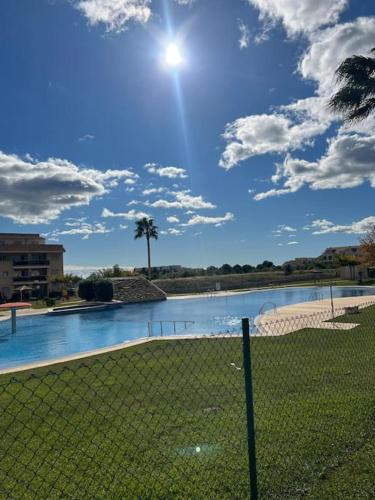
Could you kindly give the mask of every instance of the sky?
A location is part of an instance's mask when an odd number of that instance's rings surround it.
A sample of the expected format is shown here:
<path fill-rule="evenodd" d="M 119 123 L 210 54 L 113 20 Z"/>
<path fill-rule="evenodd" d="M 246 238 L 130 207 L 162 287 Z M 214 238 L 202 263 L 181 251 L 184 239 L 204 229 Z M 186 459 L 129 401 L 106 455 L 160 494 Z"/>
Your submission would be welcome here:
<path fill-rule="evenodd" d="M 196 267 L 224 264 L 256 264 L 266 259 L 279 263 L 298 256 L 317 256 L 328 246 L 353 245 L 375 222 L 375 117 L 370 117 L 360 125 L 346 126 L 328 110 L 327 101 L 336 88 L 335 70 L 340 62 L 351 55 L 368 55 L 375 44 L 375 3 L 371 0 L 2 0 L 0 8 L 0 231 L 5 232 L 36 232 L 64 245 L 66 270 L 80 271 L 118 264 L 129 267 L 146 265 L 146 243 L 133 238 L 135 221 L 144 216 L 153 217 L 159 229 L 159 241 L 151 243 L 153 265 L 179 264 Z"/>

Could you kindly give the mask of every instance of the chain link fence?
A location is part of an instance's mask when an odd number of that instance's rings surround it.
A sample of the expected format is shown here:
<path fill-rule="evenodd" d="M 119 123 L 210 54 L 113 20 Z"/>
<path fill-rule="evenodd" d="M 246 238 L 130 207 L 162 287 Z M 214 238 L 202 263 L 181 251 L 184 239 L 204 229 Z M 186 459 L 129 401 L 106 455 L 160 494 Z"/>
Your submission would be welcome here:
<path fill-rule="evenodd" d="M 319 499 L 324 477 L 346 460 L 352 451 L 360 448 L 374 429 L 375 403 L 375 304 L 364 302 L 358 312 L 338 310 L 285 319 L 275 311 L 249 322 L 250 340 L 247 344 L 240 324 L 233 322 L 230 333 L 192 333 L 185 327 L 174 335 L 175 326 L 169 326 L 160 337 L 154 324 L 151 336 L 142 343 L 108 353 L 42 368 L 0 376 L 0 498 L 215 498 L 242 499 L 256 496 L 256 485 L 260 498 L 299 498 L 309 496 Z"/>

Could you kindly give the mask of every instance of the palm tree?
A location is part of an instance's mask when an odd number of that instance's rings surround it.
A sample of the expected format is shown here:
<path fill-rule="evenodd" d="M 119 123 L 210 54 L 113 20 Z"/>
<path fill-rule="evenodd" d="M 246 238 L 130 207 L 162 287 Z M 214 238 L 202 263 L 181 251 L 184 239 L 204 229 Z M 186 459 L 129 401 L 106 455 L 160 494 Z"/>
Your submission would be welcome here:
<path fill-rule="evenodd" d="M 335 112 L 342 114 L 344 122 L 351 123 L 363 120 L 375 111 L 375 47 L 371 51 L 371 56 L 367 57 L 354 55 L 344 60 L 339 66 L 336 71 L 337 81 L 341 85 L 337 92 L 332 96 L 329 102 L 329 108 Z"/>
<path fill-rule="evenodd" d="M 137 239 L 141 238 L 145 236 L 147 241 L 148 263 L 148 277 L 151 281 L 151 264 L 150 241 L 151 237 L 156 240 L 158 239 L 158 227 L 154 223 L 154 219 L 148 219 L 145 217 L 135 222 L 136 225 L 134 238 Z"/>

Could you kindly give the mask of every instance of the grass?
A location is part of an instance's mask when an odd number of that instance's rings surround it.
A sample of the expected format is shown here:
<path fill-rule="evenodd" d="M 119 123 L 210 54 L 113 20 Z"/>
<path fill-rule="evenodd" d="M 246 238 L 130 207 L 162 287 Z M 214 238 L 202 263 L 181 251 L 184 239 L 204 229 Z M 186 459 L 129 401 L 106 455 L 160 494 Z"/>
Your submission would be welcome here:
<path fill-rule="evenodd" d="M 77 304 L 81 301 L 79 298 L 75 297 L 68 300 L 64 299 L 55 299 L 55 305 L 52 307 L 62 307 L 68 305 L 72 305 Z M 39 300 L 35 300 L 31 302 L 33 310 L 34 309 L 38 309 L 47 308 L 46 302 L 43 298 Z"/>
<path fill-rule="evenodd" d="M 157 279 L 152 282 L 171 295 L 199 293 L 215 290 L 218 282 L 221 286 L 221 290 L 244 290 L 265 287 L 273 287 L 283 285 L 298 285 L 301 283 L 307 283 L 319 285 L 324 281 L 329 282 L 332 280 L 337 280 L 335 270 L 324 270 L 321 276 L 317 276 L 313 271 L 296 271 L 291 275 L 287 275 L 282 271 L 255 272 L 244 274 L 233 274 L 206 276 L 201 276 L 186 278 Z"/>
<path fill-rule="evenodd" d="M 253 290 L 261 290 L 281 288 L 305 287 L 327 287 L 331 285 L 334 286 L 359 286 L 358 281 L 351 280 L 337 279 L 332 280 L 315 280 L 305 281 L 301 282 L 297 281 L 285 284 L 273 285 L 275 284 L 267 285 L 242 288 L 230 289 L 229 292 L 241 292 Z M 214 292 L 204 292 L 201 291 L 197 292 L 192 292 L 188 295 L 195 295 L 199 296 L 203 293 L 216 293 Z M 169 293 L 168 296 L 177 296 L 186 295 L 185 291 L 184 293 Z M 371 285 L 375 283 L 366 283 L 366 285 Z"/>
<path fill-rule="evenodd" d="M 154 342 L 66 364 L 0 377 L 0 437 L 0 497 L 25 498 L 45 497 L 104 498 L 248 498 L 248 487 L 244 390 L 242 366 L 242 344 L 239 338 L 203 339 Z M 339 319 L 359 323 L 359 327 L 346 331 L 307 329 L 282 337 L 252 338 L 252 350 L 260 498 L 369 498 L 374 495 L 375 409 L 375 307 L 370 307 L 359 314 Z"/>

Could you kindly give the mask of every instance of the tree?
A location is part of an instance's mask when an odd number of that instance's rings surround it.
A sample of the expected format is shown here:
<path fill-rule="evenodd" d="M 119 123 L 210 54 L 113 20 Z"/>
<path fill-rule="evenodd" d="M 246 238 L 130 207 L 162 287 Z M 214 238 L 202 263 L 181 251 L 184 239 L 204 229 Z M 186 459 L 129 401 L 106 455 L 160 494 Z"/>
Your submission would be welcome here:
<path fill-rule="evenodd" d="M 344 122 L 348 123 L 357 122 L 363 120 L 375 111 L 375 48 L 372 48 L 370 57 L 360 56 L 354 55 L 344 60 L 339 66 L 336 71 L 337 81 L 341 86 L 331 98 L 329 102 L 329 108 L 335 112 L 343 115 Z"/>
<path fill-rule="evenodd" d="M 257 266 L 257 270 L 269 270 L 275 267 L 273 262 L 271 261 L 266 260 L 259 264 Z"/>
<path fill-rule="evenodd" d="M 69 286 L 70 286 L 74 285 L 78 283 L 82 280 L 82 277 L 78 276 L 71 273 L 66 273 L 64 274 L 55 276 L 51 278 L 51 282 L 54 283 L 63 284 Z"/>
<path fill-rule="evenodd" d="M 114 289 L 112 281 L 108 279 L 102 279 L 95 282 L 95 298 L 100 301 L 109 302 L 113 300 L 114 293 Z"/>
<path fill-rule="evenodd" d="M 113 267 L 105 268 L 99 270 L 91 274 L 90 274 L 89 278 L 92 279 L 96 279 L 96 280 L 104 278 L 109 278 L 124 277 L 131 276 L 134 274 L 133 272 L 120 267 L 117 263 Z"/>
<path fill-rule="evenodd" d="M 245 273 L 249 273 L 253 271 L 254 269 L 254 267 L 250 265 L 246 264 L 242 266 L 242 272 Z"/>
<path fill-rule="evenodd" d="M 90 279 L 82 280 L 79 284 L 78 292 L 78 296 L 82 299 L 88 301 L 94 300 L 95 298 L 95 281 Z"/>
<path fill-rule="evenodd" d="M 135 222 L 136 227 L 135 230 L 134 239 L 138 239 L 146 236 L 147 243 L 148 263 L 148 277 L 151 281 L 151 262 L 150 239 L 158 240 L 158 227 L 154 223 L 154 219 L 148 219 L 145 217 Z"/>
<path fill-rule="evenodd" d="M 235 274 L 239 274 L 242 273 L 242 266 L 238 264 L 234 265 L 232 269 Z"/>
<path fill-rule="evenodd" d="M 222 274 L 231 274 L 232 272 L 232 266 L 228 264 L 225 264 L 221 266 L 220 270 Z"/>
<path fill-rule="evenodd" d="M 207 267 L 206 271 L 207 275 L 216 275 L 218 272 L 219 271 L 217 267 L 213 266 L 208 266 L 210 267 Z"/>
<path fill-rule="evenodd" d="M 289 275 L 293 274 L 293 269 L 291 265 L 292 264 L 287 263 L 284 267 L 284 273 L 286 276 Z"/>
<path fill-rule="evenodd" d="M 363 259 L 365 263 L 371 266 L 375 266 L 375 223 L 372 227 L 362 239 L 360 239 L 360 252 L 363 256 Z"/>
<path fill-rule="evenodd" d="M 359 264 L 360 263 L 359 259 L 353 256 L 347 255 L 340 255 L 335 257 L 337 258 L 335 259 L 340 267 L 352 267 Z"/>

